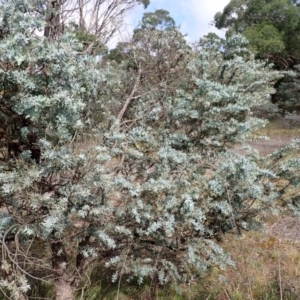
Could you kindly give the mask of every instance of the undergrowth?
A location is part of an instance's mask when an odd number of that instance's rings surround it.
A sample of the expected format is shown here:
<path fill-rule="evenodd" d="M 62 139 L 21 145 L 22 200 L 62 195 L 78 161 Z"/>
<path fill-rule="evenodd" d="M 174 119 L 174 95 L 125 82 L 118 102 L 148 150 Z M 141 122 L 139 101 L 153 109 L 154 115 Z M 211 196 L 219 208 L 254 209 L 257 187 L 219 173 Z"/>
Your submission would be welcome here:
<path fill-rule="evenodd" d="M 278 231 L 275 236 L 267 233 L 272 224 L 284 220 L 279 217 L 270 217 L 266 220 L 267 228 L 254 232 L 247 232 L 241 236 L 230 234 L 225 235 L 221 243 L 225 250 L 230 253 L 235 264 L 235 268 L 229 268 L 225 271 L 218 268 L 211 268 L 204 278 L 197 279 L 193 282 L 179 287 L 167 286 L 162 287 L 150 281 L 140 285 L 135 282 L 128 283 L 124 278 L 120 284 L 111 282 L 111 274 L 104 269 L 100 264 L 93 266 L 88 275 L 90 284 L 78 288 L 76 295 L 76 300 L 184 300 L 279 300 L 300 300 L 300 241 L 288 239 Z M 54 299 L 54 291 L 47 283 L 35 282 L 28 299 Z M 178 294 L 178 287 L 182 292 Z"/>
<path fill-rule="evenodd" d="M 87 286 L 79 287 L 76 293 L 76 299 L 85 300 L 180 300 L 248 300 L 300 300 L 300 240 L 288 239 L 280 232 L 275 235 L 270 234 L 267 229 L 254 232 L 247 232 L 240 236 L 233 234 L 224 235 L 222 246 L 231 255 L 236 267 L 224 271 L 218 268 L 211 268 L 205 277 L 180 287 L 182 293 L 178 293 L 178 287 L 172 286 L 160 286 L 149 281 L 140 286 L 136 282 L 128 283 L 123 278 L 121 284 L 111 282 L 111 275 L 99 264 L 94 265 L 87 276 L 89 280 Z M 267 135 L 272 139 L 283 140 L 297 138 L 300 134 L 300 129 L 287 129 L 282 127 L 279 122 L 273 121 L 258 134 Z M 54 299 L 55 295 L 53 288 L 48 284 L 41 282 L 34 282 L 28 299 Z M 269 228 L 273 223 L 284 222 L 284 217 L 269 217 L 265 222 Z M 0 300 L 8 298 L 0 295 Z M 87 145 L 91 141 L 82 141 Z M 273 148 L 268 150 L 277 150 Z"/>

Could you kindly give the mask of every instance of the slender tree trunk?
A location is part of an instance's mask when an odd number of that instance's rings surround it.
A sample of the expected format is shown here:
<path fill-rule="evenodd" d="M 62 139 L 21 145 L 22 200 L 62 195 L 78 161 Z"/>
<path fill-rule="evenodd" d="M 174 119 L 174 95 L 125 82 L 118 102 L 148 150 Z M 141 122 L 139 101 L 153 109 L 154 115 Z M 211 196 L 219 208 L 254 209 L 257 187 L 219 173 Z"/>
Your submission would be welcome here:
<path fill-rule="evenodd" d="M 60 277 L 55 280 L 56 294 L 56 300 L 74 300 L 73 289 L 71 286 L 71 282 L 69 277 L 68 274 L 64 273 L 63 276 Z"/>
<path fill-rule="evenodd" d="M 66 267 L 67 263 L 67 256 L 64 248 L 62 243 L 60 242 L 54 242 L 51 244 L 52 256 L 52 265 L 56 275 L 54 282 L 56 289 L 56 300 L 74 300 L 73 289 L 71 285 L 71 280 L 70 276 L 67 271 Z"/>
<path fill-rule="evenodd" d="M 86 30 L 85 29 L 84 11 L 84 5 L 85 5 L 83 1 L 84 0 L 78 0 L 79 14 L 79 29 L 82 31 Z"/>
<path fill-rule="evenodd" d="M 28 299 L 27 295 L 26 295 L 22 293 L 19 295 L 19 300 L 28 300 Z"/>
<path fill-rule="evenodd" d="M 53 0 L 48 3 L 48 14 L 46 18 L 46 25 L 44 31 L 44 36 L 53 39 L 58 38 L 61 33 L 60 15 L 61 5 L 61 1 L 59 0 Z"/>
<path fill-rule="evenodd" d="M 121 124 L 121 122 L 123 117 L 130 103 L 134 98 L 134 94 L 135 94 L 139 86 L 141 81 L 141 77 L 142 73 L 141 64 L 139 64 L 138 74 L 136 79 L 135 82 L 134 86 L 130 94 L 126 100 L 122 108 L 117 117 L 117 118 Z"/>

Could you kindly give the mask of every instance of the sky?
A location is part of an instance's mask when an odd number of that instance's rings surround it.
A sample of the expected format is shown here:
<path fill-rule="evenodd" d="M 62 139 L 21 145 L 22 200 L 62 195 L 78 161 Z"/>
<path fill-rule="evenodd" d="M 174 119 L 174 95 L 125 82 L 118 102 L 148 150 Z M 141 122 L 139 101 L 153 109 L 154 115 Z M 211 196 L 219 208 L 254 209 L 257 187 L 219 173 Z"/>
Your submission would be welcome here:
<path fill-rule="evenodd" d="M 222 11 L 225 6 L 231 1 L 229 0 L 150 0 L 151 3 L 145 11 L 141 6 L 133 11 L 130 15 L 128 21 L 131 27 L 133 28 L 137 26 L 144 12 L 153 12 L 157 9 L 163 9 L 168 10 L 176 22 L 176 24 L 180 26 L 182 33 L 187 34 L 187 41 L 195 41 L 204 35 L 210 32 L 214 32 L 223 37 L 225 36 L 225 31 L 218 30 L 213 26 L 208 24 L 213 21 L 215 15 L 218 11 Z"/>

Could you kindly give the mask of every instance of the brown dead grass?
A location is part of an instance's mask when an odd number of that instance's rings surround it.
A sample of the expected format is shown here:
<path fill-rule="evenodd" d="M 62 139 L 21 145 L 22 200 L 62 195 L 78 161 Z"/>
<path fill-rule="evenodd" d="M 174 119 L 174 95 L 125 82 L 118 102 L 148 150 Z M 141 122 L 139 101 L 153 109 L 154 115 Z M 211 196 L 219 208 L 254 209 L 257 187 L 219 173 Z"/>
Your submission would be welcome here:
<path fill-rule="evenodd" d="M 254 232 L 247 232 L 241 237 L 231 234 L 225 236 L 222 245 L 227 252 L 231 254 L 236 266 L 223 271 L 216 268 L 203 280 L 203 288 L 194 299 L 239 300 L 249 299 L 250 300 L 296 300 L 300 299 L 300 218 L 270 216 L 264 221 L 267 225 L 264 229 Z M 270 140 L 257 140 L 250 143 L 250 146 L 264 156 L 269 154 L 286 146 L 294 139 L 300 138 L 300 128 L 289 129 L 285 127 L 279 119 L 268 124 L 268 126 L 257 133 L 257 136 L 268 136 Z M 242 145 L 235 145 L 232 150 L 241 155 L 246 153 Z M 284 198 L 291 197 L 295 194 L 300 194 L 300 189 L 287 192 Z M 277 184 L 286 186 L 287 182 L 282 180 Z M 296 153 L 292 153 L 293 157 L 299 155 Z"/>
<path fill-rule="evenodd" d="M 255 138 L 262 136 L 267 136 L 268 140 L 257 139 L 249 143 L 252 149 L 256 150 L 263 156 L 270 154 L 275 151 L 279 149 L 288 145 L 291 141 L 295 139 L 300 138 L 300 128 L 288 128 L 282 121 L 278 119 L 271 122 L 264 128 L 255 134 Z M 247 152 L 243 149 L 243 145 L 234 145 L 233 151 L 238 154 L 243 155 Z"/>
<path fill-rule="evenodd" d="M 249 232 L 240 237 L 236 235 L 226 235 L 222 244 L 225 249 L 230 252 L 237 267 L 222 271 L 216 268 L 204 279 L 203 283 L 205 288 L 198 294 L 200 298 L 193 299 L 208 299 L 208 294 L 210 299 L 223 300 L 241 300 L 248 299 L 253 300 L 300 299 L 300 237 L 295 240 L 286 234 L 290 228 L 295 232 L 300 230 L 300 221 L 297 222 L 297 227 L 289 228 L 291 225 L 291 219 L 274 218 L 272 222 L 281 225 L 275 230 L 270 226 L 264 230 L 253 232 Z"/>

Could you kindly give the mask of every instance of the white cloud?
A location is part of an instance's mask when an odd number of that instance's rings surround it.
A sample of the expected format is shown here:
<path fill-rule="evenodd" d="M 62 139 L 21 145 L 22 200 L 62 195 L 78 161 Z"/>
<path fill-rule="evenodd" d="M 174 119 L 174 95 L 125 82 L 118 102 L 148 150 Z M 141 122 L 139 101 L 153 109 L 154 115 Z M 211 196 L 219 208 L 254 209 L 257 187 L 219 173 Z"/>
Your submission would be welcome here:
<path fill-rule="evenodd" d="M 205 35 L 210 32 L 214 32 L 221 36 L 225 36 L 225 31 L 217 30 L 213 25 L 209 25 L 213 20 L 215 15 L 218 11 L 222 11 L 224 7 L 228 4 L 230 0 L 150 0 L 151 4 L 146 11 L 154 11 L 157 9 L 164 9 L 169 11 L 171 16 L 175 19 L 176 23 L 180 26 L 182 32 L 188 35 L 188 41 L 194 41 Z M 127 36 L 139 23 L 145 10 L 140 6 L 131 12 L 126 18 L 126 22 L 127 26 L 126 30 Z"/>
<path fill-rule="evenodd" d="M 191 22 L 187 21 L 188 30 L 192 38 L 197 39 L 201 37 L 209 32 L 214 32 L 219 35 L 224 36 L 225 32 L 217 29 L 212 25 L 210 24 L 213 20 L 216 13 L 223 10 L 223 9 L 229 2 L 229 0 L 188 0 L 184 2 L 187 9 L 188 9 L 194 24 L 191 24 Z"/>

